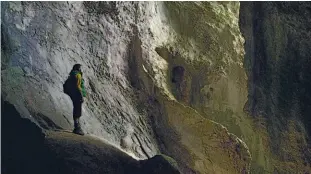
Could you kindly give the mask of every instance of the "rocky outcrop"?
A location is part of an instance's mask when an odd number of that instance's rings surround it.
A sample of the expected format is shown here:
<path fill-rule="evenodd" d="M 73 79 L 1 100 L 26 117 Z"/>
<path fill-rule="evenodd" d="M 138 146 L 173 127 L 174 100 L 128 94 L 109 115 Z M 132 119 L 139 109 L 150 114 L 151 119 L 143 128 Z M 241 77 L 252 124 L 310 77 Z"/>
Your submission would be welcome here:
<path fill-rule="evenodd" d="M 130 156 L 111 145 L 103 143 L 101 140 L 86 136 L 78 136 L 71 133 L 63 132 L 48 132 L 45 143 L 55 161 L 56 162 L 49 165 L 58 171 L 55 173 L 70 173 L 74 174 L 97 173 L 102 173 L 129 174 L 133 173 L 142 174 L 148 173 L 153 174 L 163 173 L 164 174 L 179 174 L 178 166 L 174 160 L 164 155 L 157 155 L 147 160 L 137 161 Z"/>
<path fill-rule="evenodd" d="M 154 117 L 156 125 L 155 125 L 158 135 L 162 141 L 161 148 L 165 153 L 173 157 L 177 160 L 185 173 L 248 173 L 250 169 L 251 156 L 246 144 L 237 137 L 229 132 L 224 126 L 209 120 L 200 115 L 198 112 L 193 109 L 173 100 L 163 98 L 159 101 L 154 101 L 154 106 L 158 102 L 163 102 L 161 110 L 157 117 Z"/>
<path fill-rule="evenodd" d="M 243 46 L 244 41 L 240 32 L 238 20 L 239 12 L 239 3 L 232 2 L 226 3 L 222 3 L 212 2 L 208 3 L 172 2 L 165 3 L 166 14 L 172 29 L 171 34 L 175 36 L 174 40 L 170 41 L 165 45 L 156 48 L 157 53 L 168 63 L 166 68 L 167 76 L 165 83 L 172 102 L 164 101 L 165 111 L 162 113 L 167 113 L 170 124 L 176 126 L 177 131 L 181 134 L 181 139 L 186 139 L 188 140 L 183 142 L 183 146 L 194 147 L 193 151 L 189 150 L 194 155 L 188 158 L 195 162 L 194 166 L 199 171 L 209 173 L 229 173 L 227 172 L 239 173 L 248 172 L 249 168 L 247 164 L 251 161 L 248 149 L 240 141 L 228 134 L 226 129 L 221 129 L 221 126 L 207 120 L 203 121 L 206 118 L 214 120 L 226 126 L 232 132 L 240 137 L 245 130 L 241 127 L 245 122 L 243 108 L 247 98 L 247 77 L 244 71 L 243 64 L 244 51 Z M 231 163 L 235 159 L 239 159 L 229 154 L 234 152 L 235 146 L 240 146 L 243 150 L 240 160 L 235 164 Z M 208 136 L 211 129 L 219 129 L 219 133 L 213 134 L 217 137 L 222 137 L 220 142 Z M 211 152 L 210 148 L 216 150 L 218 155 L 222 156 L 220 160 Z M 188 139 L 194 134 L 199 135 L 198 138 Z M 221 149 L 225 143 L 228 151 Z M 189 119 L 190 124 L 186 121 L 182 121 L 184 117 Z M 191 144 L 191 142 L 199 142 L 202 141 L 202 144 Z M 184 108 L 183 105 L 196 109 Z M 199 132 L 205 132 L 207 137 Z M 229 144 L 230 139 L 235 139 Z M 247 123 L 246 128 L 251 123 Z M 230 158 L 222 158 L 226 156 Z M 222 164 L 218 166 L 215 164 Z M 170 153 L 173 157 L 177 158 Z"/>
<path fill-rule="evenodd" d="M 240 25 L 242 33 L 245 39 L 245 49 L 246 53 L 245 57 L 244 64 L 248 77 L 248 101 L 244 108 L 254 119 L 257 131 L 261 138 L 259 139 L 263 146 L 249 146 L 254 158 L 253 170 L 260 173 L 266 172 L 283 173 L 311 173 L 310 156 L 311 151 L 309 138 L 310 132 L 310 106 L 311 102 L 310 85 L 310 44 L 310 3 L 306 2 L 242 2 L 240 12 Z"/>
<path fill-rule="evenodd" d="M 28 173 L 39 174 L 43 173 L 48 174 L 83 174 L 90 173 L 99 174 L 103 173 L 128 174 L 133 173 L 142 174 L 149 173 L 154 174 L 158 173 L 175 174 L 180 173 L 176 162 L 171 158 L 164 155 L 158 155 L 147 160 L 136 160 L 125 151 L 118 148 L 93 136 L 81 136 L 65 131 L 45 131 L 35 126 L 33 122 L 20 117 L 18 112 L 14 106 L 2 100 L 1 107 L 6 109 L 2 114 L 2 120 L 6 123 L 3 127 L 4 130 L 9 131 L 1 135 L 4 142 L 2 148 L 3 155 L 2 162 L 2 173 Z"/>
<path fill-rule="evenodd" d="M 238 25 L 239 3 L 233 2 L 220 3 L 216 2 L 52 2 L 6 2 L 1 4 L 2 28 L 1 34 L 2 74 L 2 100 L 15 108 L 19 119 L 28 122 L 41 137 L 41 130 L 51 132 L 46 138 L 39 138 L 27 148 L 45 142 L 56 159 L 63 159 L 56 165 L 61 165 L 64 172 L 72 167 L 78 172 L 95 173 L 100 170 L 108 172 L 121 172 L 131 169 L 125 168 L 115 168 L 116 163 L 131 167 L 138 163 L 123 153 L 116 152 L 116 147 L 121 149 L 138 159 L 149 159 L 138 169 L 152 173 L 146 166 L 153 166 L 175 171 L 166 164 L 161 156 L 152 157 L 162 152 L 174 158 L 183 173 L 248 173 L 250 169 L 251 154 L 243 140 L 243 127 L 236 126 L 238 121 L 249 124 L 243 115 L 243 106 L 247 99 L 246 76 L 243 67 L 243 40 Z M 53 133 L 52 130 L 72 130 L 71 105 L 70 99 L 62 92 L 62 85 L 74 63 L 81 63 L 86 83 L 87 97 L 83 107 L 82 127 L 90 135 L 104 139 L 115 146 L 98 145 L 101 143 L 88 137 L 82 138 L 66 133 Z M 119 154 L 118 158 L 102 166 L 99 162 L 102 157 L 92 156 L 94 152 L 101 152 L 108 149 L 103 158 L 112 158 L 112 154 Z M 81 166 L 79 159 L 86 157 L 86 166 Z M 14 146 L 8 144 L 6 148 L 18 147 L 18 141 L 13 141 Z M 36 167 L 30 163 L 21 162 L 22 166 L 32 166 L 31 170 Z M 15 162 L 8 159 L 6 165 L 14 166 Z M 209 119 L 221 121 L 227 128 Z M 12 156 L 18 159 L 18 153 L 7 154 Z M 12 167 L 8 167 L 7 173 L 14 172 Z M 71 149 L 78 154 L 67 154 Z M 90 164 L 89 159 L 95 160 L 95 164 Z M 11 121 L 7 129 L 16 122 Z M 8 118 L 10 112 L 4 112 Z"/>

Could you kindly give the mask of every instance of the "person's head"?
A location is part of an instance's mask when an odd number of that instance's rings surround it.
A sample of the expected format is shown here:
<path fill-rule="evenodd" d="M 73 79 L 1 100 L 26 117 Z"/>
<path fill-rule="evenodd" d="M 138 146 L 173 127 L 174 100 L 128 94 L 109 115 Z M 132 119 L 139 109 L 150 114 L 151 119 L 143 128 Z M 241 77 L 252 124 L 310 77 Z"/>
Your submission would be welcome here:
<path fill-rule="evenodd" d="M 72 69 L 74 71 L 80 71 L 81 73 L 81 64 L 75 64 Z"/>

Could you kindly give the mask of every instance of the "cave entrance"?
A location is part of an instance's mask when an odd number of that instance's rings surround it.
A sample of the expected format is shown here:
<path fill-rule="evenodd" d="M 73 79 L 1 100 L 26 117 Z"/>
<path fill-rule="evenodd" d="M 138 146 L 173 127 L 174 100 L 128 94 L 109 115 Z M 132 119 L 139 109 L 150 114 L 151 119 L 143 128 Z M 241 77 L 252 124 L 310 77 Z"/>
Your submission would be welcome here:
<path fill-rule="evenodd" d="M 180 66 L 175 66 L 174 68 L 173 66 L 172 73 L 172 83 L 180 84 L 183 80 L 184 78 L 184 74 L 185 70 L 184 67 Z"/>

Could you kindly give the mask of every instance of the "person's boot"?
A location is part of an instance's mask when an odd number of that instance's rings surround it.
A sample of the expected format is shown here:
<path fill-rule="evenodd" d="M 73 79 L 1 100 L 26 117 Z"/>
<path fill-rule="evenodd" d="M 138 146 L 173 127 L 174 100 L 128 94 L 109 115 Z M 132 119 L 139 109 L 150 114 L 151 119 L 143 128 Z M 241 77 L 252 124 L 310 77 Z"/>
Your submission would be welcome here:
<path fill-rule="evenodd" d="M 79 118 L 75 118 L 77 119 L 74 119 L 74 128 L 73 133 L 80 135 L 84 135 L 84 133 L 81 127 L 79 120 Z"/>

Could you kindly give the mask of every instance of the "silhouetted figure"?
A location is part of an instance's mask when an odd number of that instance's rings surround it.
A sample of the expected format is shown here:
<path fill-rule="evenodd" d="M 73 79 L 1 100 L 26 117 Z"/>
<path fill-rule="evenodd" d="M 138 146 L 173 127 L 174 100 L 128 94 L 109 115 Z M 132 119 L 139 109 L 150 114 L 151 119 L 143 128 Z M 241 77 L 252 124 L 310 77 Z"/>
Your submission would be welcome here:
<path fill-rule="evenodd" d="M 73 133 L 81 135 L 85 135 L 82 129 L 80 124 L 80 120 L 79 120 L 82 114 L 82 104 L 84 101 L 83 97 L 86 97 L 86 93 L 84 85 L 84 81 L 82 77 L 81 64 L 75 64 L 72 69 L 67 80 L 66 81 L 64 85 L 64 92 L 69 95 L 73 103 L 73 110 L 74 128 Z"/>

